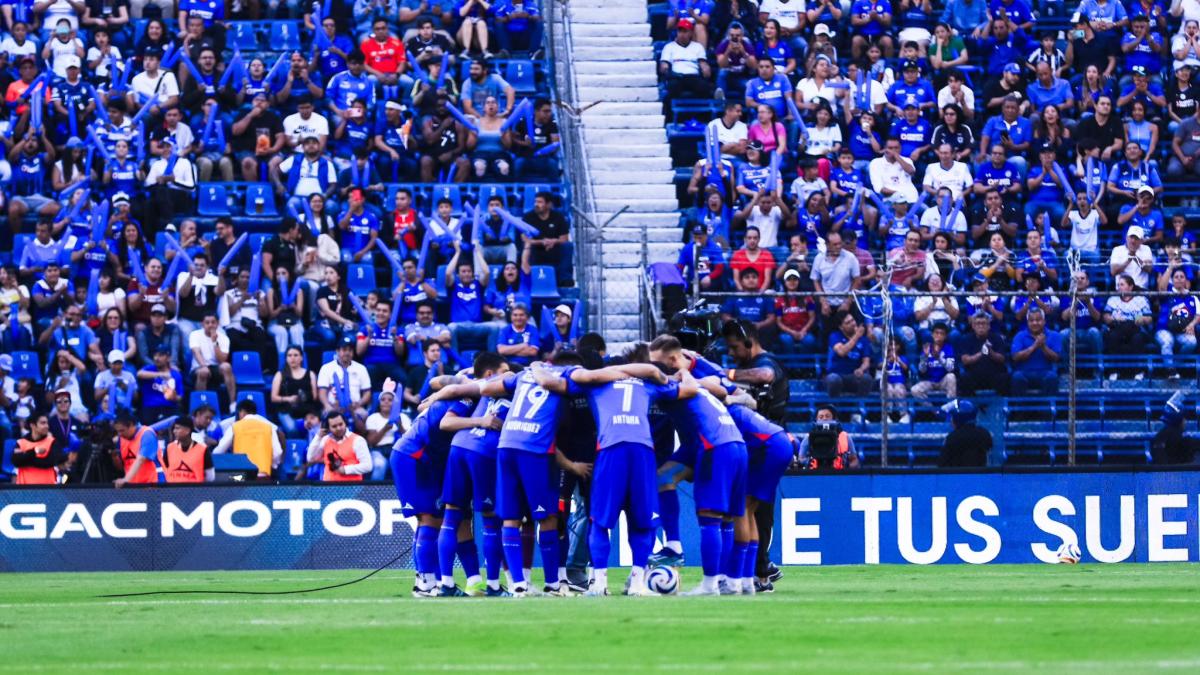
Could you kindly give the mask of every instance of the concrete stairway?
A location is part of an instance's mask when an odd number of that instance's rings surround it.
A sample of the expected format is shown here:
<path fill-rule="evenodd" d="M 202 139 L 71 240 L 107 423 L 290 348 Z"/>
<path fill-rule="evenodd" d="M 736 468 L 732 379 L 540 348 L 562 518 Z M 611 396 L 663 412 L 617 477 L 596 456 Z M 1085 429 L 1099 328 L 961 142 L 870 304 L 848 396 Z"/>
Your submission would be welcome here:
<path fill-rule="evenodd" d="M 680 240 L 672 164 L 666 138 L 645 0 L 571 0 L 568 6 L 573 53 L 572 64 L 580 108 L 600 102 L 582 113 L 583 136 L 586 145 L 597 224 L 604 224 L 603 259 L 604 263 L 605 333 L 607 340 L 619 342 L 637 339 L 639 291 L 636 267 L 643 262 L 643 240 L 646 244 L 646 263 L 676 259 Z"/>

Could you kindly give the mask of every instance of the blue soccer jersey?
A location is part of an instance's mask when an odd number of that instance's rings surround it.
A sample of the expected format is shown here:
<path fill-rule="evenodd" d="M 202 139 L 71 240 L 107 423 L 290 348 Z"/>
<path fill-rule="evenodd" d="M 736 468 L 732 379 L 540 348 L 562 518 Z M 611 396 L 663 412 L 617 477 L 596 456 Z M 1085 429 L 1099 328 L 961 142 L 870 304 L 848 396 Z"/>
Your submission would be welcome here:
<path fill-rule="evenodd" d="M 784 429 L 770 421 L 757 412 L 743 405 L 732 405 L 727 408 L 741 434 L 751 458 L 752 464 L 756 457 L 761 458 L 765 452 L 768 440 L 776 434 L 785 433 Z"/>
<path fill-rule="evenodd" d="M 414 419 L 411 427 L 393 446 L 394 452 L 420 459 L 424 457 L 443 458 L 448 454 L 451 435 L 440 430 L 441 419 L 451 410 L 458 415 L 465 415 L 470 412 L 473 402 L 467 399 L 438 400 Z"/>
<path fill-rule="evenodd" d="M 633 443 L 653 449 L 653 440 L 649 418 L 649 410 L 652 403 L 659 400 L 676 400 L 680 391 L 676 382 L 672 382 L 662 385 L 644 381 L 638 378 L 627 378 L 587 389 L 597 426 L 597 446 L 600 450 L 611 447 L 619 443 Z M 573 391 L 581 389 L 568 380 Z"/>
<path fill-rule="evenodd" d="M 705 389 L 701 388 L 698 396 L 667 405 L 666 409 L 679 433 L 681 446 L 680 451 L 680 458 L 683 463 L 694 463 L 696 453 L 701 450 L 706 451 L 721 445 L 742 442 L 741 435 L 724 405 Z"/>
<path fill-rule="evenodd" d="M 512 394 L 512 403 L 499 437 L 498 447 L 533 453 L 552 454 L 555 450 L 555 433 L 563 397 L 548 391 L 537 384 L 531 371 L 526 370 L 518 374 L 507 374 L 503 381 L 506 390 Z M 572 368 L 558 371 L 562 377 L 568 377 Z"/>
<path fill-rule="evenodd" d="M 501 431 L 478 427 L 459 430 L 452 439 L 452 446 L 461 448 L 495 458 Z M 497 416 L 502 422 L 506 417 L 511 406 L 510 400 L 485 396 L 480 398 L 471 415 L 472 418 L 480 418 L 490 414 Z"/>

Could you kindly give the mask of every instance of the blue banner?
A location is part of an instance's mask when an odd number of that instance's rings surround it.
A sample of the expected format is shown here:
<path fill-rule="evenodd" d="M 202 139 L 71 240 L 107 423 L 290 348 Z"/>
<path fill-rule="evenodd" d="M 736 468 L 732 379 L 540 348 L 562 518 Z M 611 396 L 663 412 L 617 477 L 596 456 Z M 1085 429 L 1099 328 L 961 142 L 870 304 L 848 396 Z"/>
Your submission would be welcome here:
<path fill-rule="evenodd" d="M 1078 543 L 1084 562 L 1200 562 L 1200 471 L 1140 472 L 914 473 L 811 474 L 784 478 L 777 498 L 772 558 L 782 565 L 984 563 L 1051 563 L 1062 543 Z M 100 488 L 0 489 L 0 571 L 54 571 L 374 568 L 401 556 L 398 566 L 410 566 L 415 521 L 403 518 L 391 485 L 296 485 L 266 486 L 220 485 L 113 490 Z M 684 554 L 692 565 L 699 562 L 699 542 L 689 483 L 680 487 Z M 614 543 L 614 564 L 628 565 L 631 558 L 621 522 Z"/>

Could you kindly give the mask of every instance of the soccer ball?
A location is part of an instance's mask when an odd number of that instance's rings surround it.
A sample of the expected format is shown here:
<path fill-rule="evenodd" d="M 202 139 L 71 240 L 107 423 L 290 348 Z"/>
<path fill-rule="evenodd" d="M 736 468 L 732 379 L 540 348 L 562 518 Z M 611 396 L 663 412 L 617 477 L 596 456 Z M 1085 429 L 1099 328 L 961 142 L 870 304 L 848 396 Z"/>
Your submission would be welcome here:
<path fill-rule="evenodd" d="M 669 595 L 673 594 L 677 591 L 679 583 L 679 577 L 678 573 L 674 568 L 665 566 L 651 568 L 647 576 L 647 585 L 650 590 L 663 595 Z"/>
<path fill-rule="evenodd" d="M 1059 564 L 1075 564 L 1079 563 L 1082 556 L 1080 548 L 1074 543 L 1065 543 L 1058 549 L 1056 554 Z"/>

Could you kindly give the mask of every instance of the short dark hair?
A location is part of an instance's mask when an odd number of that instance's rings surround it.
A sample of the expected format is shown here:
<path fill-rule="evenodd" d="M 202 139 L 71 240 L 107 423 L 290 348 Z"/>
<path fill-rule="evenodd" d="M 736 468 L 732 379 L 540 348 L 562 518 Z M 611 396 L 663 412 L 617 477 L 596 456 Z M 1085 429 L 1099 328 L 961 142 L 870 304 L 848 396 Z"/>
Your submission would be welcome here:
<path fill-rule="evenodd" d="M 505 359 L 496 352 L 486 351 L 482 351 L 477 354 L 473 363 L 473 374 L 476 379 L 481 379 L 487 371 L 496 371 L 501 365 L 505 363 Z"/>
<path fill-rule="evenodd" d="M 362 51 L 357 48 L 353 48 L 346 56 L 346 63 L 365 63 L 365 57 Z"/>
<path fill-rule="evenodd" d="M 136 426 L 137 422 L 131 411 L 128 409 L 119 409 L 115 415 L 114 420 L 114 425 L 129 426 Z"/>
<path fill-rule="evenodd" d="M 577 349 L 582 352 L 585 351 L 593 351 L 599 353 L 605 352 L 607 349 L 605 340 L 599 333 L 593 332 L 589 332 L 580 336 L 577 341 Z"/>
<path fill-rule="evenodd" d="M 256 401 L 251 398 L 245 398 L 237 404 L 237 410 L 239 413 L 244 412 L 247 414 L 257 414 L 258 408 Z"/>

